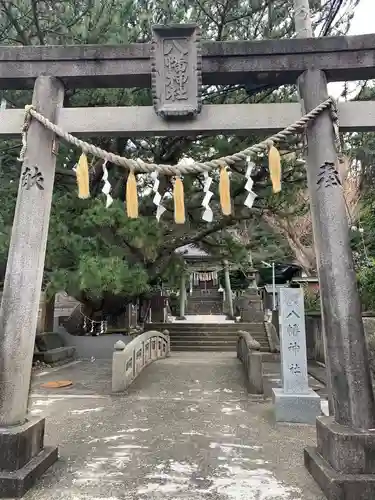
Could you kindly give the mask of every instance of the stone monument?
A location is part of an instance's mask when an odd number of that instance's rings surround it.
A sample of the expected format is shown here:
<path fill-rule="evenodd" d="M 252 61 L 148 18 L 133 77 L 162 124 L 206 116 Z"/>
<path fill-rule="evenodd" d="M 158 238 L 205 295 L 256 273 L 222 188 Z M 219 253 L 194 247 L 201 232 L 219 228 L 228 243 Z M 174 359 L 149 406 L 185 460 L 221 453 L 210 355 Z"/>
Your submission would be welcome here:
<path fill-rule="evenodd" d="M 304 297 L 302 288 L 286 288 L 280 288 L 280 304 L 279 315 L 282 380 L 283 388 L 273 388 L 273 400 L 275 407 L 275 413 L 276 421 L 281 422 L 304 423 L 314 424 L 317 416 L 321 415 L 320 398 L 308 385 L 306 341 L 304 306 Z"/>

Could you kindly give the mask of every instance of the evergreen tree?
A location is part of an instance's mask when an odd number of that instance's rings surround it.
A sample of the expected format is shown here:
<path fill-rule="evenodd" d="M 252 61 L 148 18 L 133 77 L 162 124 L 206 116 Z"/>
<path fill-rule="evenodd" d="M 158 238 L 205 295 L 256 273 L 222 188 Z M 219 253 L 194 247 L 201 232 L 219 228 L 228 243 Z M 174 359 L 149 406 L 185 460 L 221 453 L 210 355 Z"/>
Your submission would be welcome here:
<path fill-rule="evenodd" d="M 92 199 L 85 201 L 77 200 L 73 168 L 79 153 L 64 144 L 59 150 L 58 163 L 45 269 L 45 284 L 50 292 L 64 290 L 87 306 L 87 310 L 118 314 L 133 297 L 146 296 L 163 281 L 172 284 L 182 270 L 183 262 L 175 253 L 177 247 L 190 243 L 205 246 L 220 258 L 226 258 L 247 265 L 250 250 L 259 261 L 264 253 L 269 256 L 274 250 L 279 260 L 294 253 L 282 240 L 285 236 L 267 223 L 266 215 L 280 216 L 287 205 L 301 210 L 297 203 L 300 190 L 305 188 L 304 168 L 296 163 L 294 155 L 286 155 L 283 164 L 284 192 L 276 196 L 271 194 L 266 158 L 260 159 L 253 178 L 258 196 L 252 211 L 243 206 L 245 195 L 243 173 L 246 165 L 240 164 L 234 166 L 231 184 L 235 215 L 223 218 L 220 214 L 217 193 L 211 203 L 215 216 L 212 225 L 201 221 L 202 177 L 185 176 L 184 183 L 187 214 L 187 225 L 177 227 L 173 222 L 172 202 L 167 202 L 167 211 L 159 225 L 155 220 L 148 176 L 139 175 L 137 179 L 141 195 L 139 220 L 128 220 L 124 208 L 126 171 L 114 165 L 108 165 L 115 203 L 106 210 L 101 192 L 102 162 L 93 160 L 90 176 Z M 279 38 L 288 37 L 293 33 L 292 1 L 256 2 L 248 0 L 227 0 L 223 2 L 175 0 L 171 1 L 149 0 L 15 0 L 0 2 L 0 44 L 21 45 L 119 44 L 150 41 L 152 24 L 198 22 L 206 39 L 216 40 Z M 91 139 L 102 148 L 133 158 L 138 157 L 158 163 L 175 164 L 184 156 L 206 160 L 235 152 L 263 138 L 254 134 L 249 136 L 135 138 L 109 137 Z M 17 157 L 20 141 L 3 141 L 0 147 L 2 178 L 0 189 L 2 204 L 0 211 L 0 271 L 4 270 L 20 169 Z M 243 85 L 207 87 L 203 89 L 204 104 L 292 101 L 297 98 L 294 88 L 276 86 L 264 88 L 250 81 Z M 99 106 L 152 105 L 150 89 L 68 89 L 64 106 Z M 321 7 L 320 2 L 313 1 L 316 30 L 328 29 L 329 33 L 346 32 L 351 18 L 350 9 L 343 9 L 344 15 L 333 15 L 331 1 Z M 7 91 L 2 94 L 9 106 L 22 107 L 31 101 L 31 91 Z M 240 242 L 236 230 L 245 222 L 251 230 L 248 244 Z M 285 152 L 296 152 L 302 145 L 298 138 L 281 145 Z M 172 191 L 171 179 L 162 177 L 161 191 Z M 358 0 L 345 0 L 342 7 L 354 6 Z M 218 181 L 214 172 L 214 190 L 216 194 Z"/>

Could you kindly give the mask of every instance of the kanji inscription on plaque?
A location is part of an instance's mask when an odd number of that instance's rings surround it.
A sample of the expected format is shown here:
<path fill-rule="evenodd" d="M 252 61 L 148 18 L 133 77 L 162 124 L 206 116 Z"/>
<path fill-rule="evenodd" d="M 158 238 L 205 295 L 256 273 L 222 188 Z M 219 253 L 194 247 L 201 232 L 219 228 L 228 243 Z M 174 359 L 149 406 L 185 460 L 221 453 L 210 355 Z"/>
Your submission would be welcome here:
<path fill-rule="evenodd" d="M 302 288 L 290 288 L 284 287 L 280 289 L 280 302 L 279 321 L 281 337 L 280 342 L 282 362 L 282 371 L 283 389 L 285 393 L 304 393 L 308 392 L 308 382 L 307 363 L 306 342 L 304 304 L 304 296 Z"/>
<path fill-rule="evenodd" d="M 177 25 L 175 26 L 153 26 L 152 58 L 152 87 L 154 107 L 158 115 L 164 118 L 177 117 L 193 117 L 201 111 L 201 53 L 199 44 L 200 39 L 196 25 Z"/>
<path fill-rule="evenodd" d="M 186 40 L 174 40 L 172 41 L 164 40 L 164 62 L 166 74 L 165 91 L 165 99 L 173 102 L 188 99 L 188 76 L 187 72 L 188 66 L 188 49 Z"/>

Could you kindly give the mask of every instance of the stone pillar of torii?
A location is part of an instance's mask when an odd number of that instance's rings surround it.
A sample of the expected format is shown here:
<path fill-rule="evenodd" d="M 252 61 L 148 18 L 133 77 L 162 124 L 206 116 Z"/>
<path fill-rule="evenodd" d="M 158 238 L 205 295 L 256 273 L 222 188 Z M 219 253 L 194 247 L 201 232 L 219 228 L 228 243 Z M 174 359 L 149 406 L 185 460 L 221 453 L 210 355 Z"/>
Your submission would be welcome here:
<path fill-rule="evenodd" d="M 331 417 L 317 417 L 317 448 L 306 448 L 305 453 L 305 464 L 326 495 L 329 500 L 356 498 L 365 499 L 375 498 L 375 463 L 372 458 L 375 453 L 375 404 L 359 295 L 350 243 L 345 201 L 338 166 L 337 139 L 329 111 L 324 111 L 307 129 L 308 154 L 306 166 L 320 289 L 326 357 L 327 376 L 334 413 Z M 309 69 L 301 75 L 298 81 L 299 91 L 306 113 L 328 97 L 326 76 L 321 70 Z M 308 0 L 294 0 L 296 37 L 312 38 L 313 34 Z"/>

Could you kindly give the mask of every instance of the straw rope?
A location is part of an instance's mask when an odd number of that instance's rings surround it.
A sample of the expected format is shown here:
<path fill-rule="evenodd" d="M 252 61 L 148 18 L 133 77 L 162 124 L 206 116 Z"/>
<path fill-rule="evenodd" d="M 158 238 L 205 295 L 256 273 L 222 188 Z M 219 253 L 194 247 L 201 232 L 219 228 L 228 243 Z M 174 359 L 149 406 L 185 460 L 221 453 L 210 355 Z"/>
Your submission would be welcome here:
<path fill-rule="evenodd" d="M 173 165 L 168 165 L 144 162 L 140 159 L 135 160 L 117 155 L 107 151 L 87 142 L 81 140 L 65 131 L 38 112 L 32 104 L 25 107 L 25 118 L 22 130 L 22 148 L 19 159 L 23 162 L 27 147 L 27 133 L 32 119 L 36 120 L 66 142 L 71 144 L 82 150 L 83 152 L 113 163 L 138 173 L 150 173 L 155 171 L 161 174 L 174 176 L 177 175 L 202 173 L 226 165 L 230 167 L 234 164 L 242 161 L 246 161 L 247 157 L 268 151 L 273 144 L 284 140 L 288 137 L 304 130 L 308 124 L 314 120 L 325 110 L 331 110 L 334 123 L 337 118 L 336 104 L 333 98 L 330 97 L 294 123 L 267 139 L 236 153 L 206 162 L 197 162 L 186 164 Z"/>

